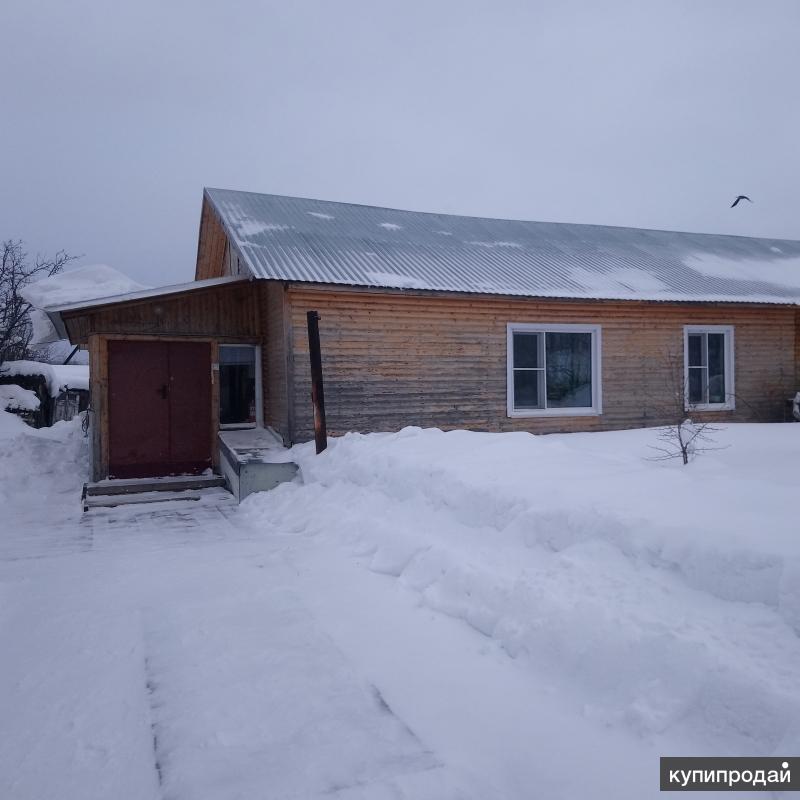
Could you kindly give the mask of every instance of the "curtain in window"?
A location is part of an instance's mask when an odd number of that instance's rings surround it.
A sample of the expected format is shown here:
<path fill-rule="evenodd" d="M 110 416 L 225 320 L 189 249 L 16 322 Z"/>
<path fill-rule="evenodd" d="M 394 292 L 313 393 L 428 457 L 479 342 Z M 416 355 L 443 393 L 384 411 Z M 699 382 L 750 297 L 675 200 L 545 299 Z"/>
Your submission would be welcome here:
<path fill-rule="evenodd" d="M 514 406 L 515 410 L 556 408 L 591 408 L 593 404 L 592 375 L 592 334 L 587 332 L 514 332 L 513 338 Z"/>

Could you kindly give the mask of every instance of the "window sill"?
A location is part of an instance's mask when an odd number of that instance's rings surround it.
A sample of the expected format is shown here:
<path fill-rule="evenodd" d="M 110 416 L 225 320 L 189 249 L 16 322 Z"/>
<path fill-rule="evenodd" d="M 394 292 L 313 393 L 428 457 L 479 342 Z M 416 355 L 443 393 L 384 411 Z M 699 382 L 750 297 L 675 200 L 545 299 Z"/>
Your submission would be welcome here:
<path fill-rule="evenodd" d="M 220 430 L 227 430 L 250 429 L 254 429 L 258 427 L 257 423 L 231 423 L 229 424 L 220 424 L 219 427 Z"/>
<path fill-rule="evenodd" d="M 562 409 L 542 409 L 514 410 L 506 412 L 509 418 L 559 417 L 578 417 L 601 416 L 603 411 L 592 408 L 564 408 Z"/>
<path fill-rule="evenodd" d="M 694 411 L 735 411 L 735 405 L 727 403 L 721 404 L 696 404 L 685 408 L 686 413 L 690 413 Z"/>

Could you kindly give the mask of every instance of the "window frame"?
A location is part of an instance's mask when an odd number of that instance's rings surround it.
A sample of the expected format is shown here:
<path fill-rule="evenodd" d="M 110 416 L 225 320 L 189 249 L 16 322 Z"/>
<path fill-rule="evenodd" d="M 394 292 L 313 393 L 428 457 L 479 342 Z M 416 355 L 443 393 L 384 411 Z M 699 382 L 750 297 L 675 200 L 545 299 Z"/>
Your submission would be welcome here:
<path fill-rule="evenodd" d="M 735 348 L 734 325 L 706 325 L 694 324 L 684 326 L 684 359 L 683 370 L 684 392 L 684 410 L 713 411 L 730 411 L 735 410 Z M 724 334 L 724 342 L 725 394 L 726 400 L 722 403 L 691 403 L 689 397 L 689 334 L 703 334 Z"/>
<path fill-rule="evenodd" d="M 602 407 L 602 329 L 600 325 L 590 324 L 507 323 L 507 416 L 511 418 L 600 416 L 603 412 Z M 514 409 L 514 383 L 513 338 L 515 333 L 533 333 L 545 334 L 552 333 L 591 333 L 592 383 L 592 407 L 521 409 Z M 541 369 L 545 372 L 544 382 L 546 404 L 546 356 Z M 542 347 L 546 352 L 546 344 Z"/>
<path fill-rule="evenodd" d="M 262 377 L 261 346 L 256 344 L 237 342 L 219 342 L 218 347 L 219 352 L 226 347 L 247 347 L 253 349 L 255 362 L 255 389 L 256 419 L 255 423 L 229 423 L 223 424 L 220 419 L 221 409 L 221 372 L 219 368 L 221 363 L 218 352 L 217 358 L 216 371 L 218 386 L 217 390 L 219 398 L 217 413 L 218 430 L 259 429 L 264 427 L 263 412 L 263 394 Z"/>

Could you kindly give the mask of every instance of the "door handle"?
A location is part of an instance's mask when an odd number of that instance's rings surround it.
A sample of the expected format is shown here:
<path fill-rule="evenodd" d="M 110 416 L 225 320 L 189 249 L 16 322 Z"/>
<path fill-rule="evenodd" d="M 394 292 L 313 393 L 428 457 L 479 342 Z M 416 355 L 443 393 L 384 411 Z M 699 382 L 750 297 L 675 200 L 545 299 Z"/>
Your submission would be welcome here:
<path fill-rule="evenodd" d="M 168 387 L 165 383 L 157 391 L 160 395 L 162 399 L 166 399 L 168 394 Z"/>

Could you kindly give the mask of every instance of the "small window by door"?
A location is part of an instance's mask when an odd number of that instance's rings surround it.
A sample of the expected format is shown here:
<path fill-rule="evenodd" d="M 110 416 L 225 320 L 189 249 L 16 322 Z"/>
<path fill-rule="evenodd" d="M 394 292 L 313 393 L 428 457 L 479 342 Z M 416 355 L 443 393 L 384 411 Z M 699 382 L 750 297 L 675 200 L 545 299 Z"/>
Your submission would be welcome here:
<path fill-rule="evenodd" d="M 256 427 L 259 417 L 258 408 L 259 396 L 257 347 L 250 345 L 221 345 L 219 349 L 220 419 L 220 427 Z"/>

